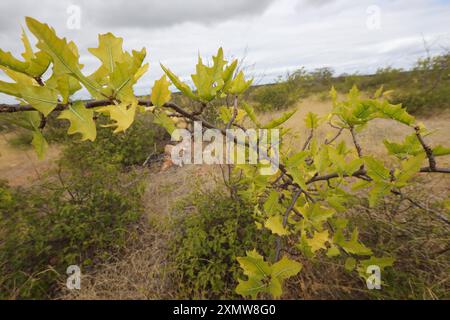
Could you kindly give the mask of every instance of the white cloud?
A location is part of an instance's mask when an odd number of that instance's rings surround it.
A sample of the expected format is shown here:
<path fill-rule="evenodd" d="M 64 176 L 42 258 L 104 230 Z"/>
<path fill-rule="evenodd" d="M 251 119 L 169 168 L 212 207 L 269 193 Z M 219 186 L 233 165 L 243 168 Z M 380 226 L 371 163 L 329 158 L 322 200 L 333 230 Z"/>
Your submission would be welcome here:
<path fill-rule="evenodd" d="M 66 25 L 68 0 L 50 1 L 3 0 L 0 4 L 0 48 L 19 54 L 21 49 L 20 30 L 25 15 L 31 15 L 54 26 L 59 34 L 75 41 L 80 49 L 82 63 L 86 64 L 86 72 L 94 70 L 99 63 L 88 55 L 87 48 L 97 46 L 97 33 L 111 32 L 124 38 L 125 49 L 139 49 L 145 46 L 149 54 L 150 70 L 139 85 L 139 93 L 149 92 L 152 82 L 163 73 L 158 64 L 162 62 L 186 79 L 194 69 L 198 52 L 207 57 L 211 55 L 222 45 L 227 55 L 240 57 L 247 51 L 247 63 L 255 63 L 254 74 L 266 74 L 264 81 L 269 81 L 285 71 L 305 66 L 310 69 L 323 66 L 333 67 L 338 73 L 359 71 L 363 73 L 375 71 L 379 67 L 389 65 L 408 68 L 424 52 L 423 39 L 431 44 L 433 53 L 450 46 L 450 34 L 447 27 L 450 14 L 450 1 L 434 0 L 355 0 L 351 1 L 337 0 L 312 1 L 308 0 L 248 0 L 244 1 L 232 0 L 211 1 L 207 0 L 184 1 L 180 0 L 150 1 L 125 0 L 95 1 L 82 0 L 78 2 L 82 10 L 82 30 L 67 30 Z M 368 15 L 366 11 L 371 4 L 380 7 L 380 30 L 369 30 L 366 25 Z"/>

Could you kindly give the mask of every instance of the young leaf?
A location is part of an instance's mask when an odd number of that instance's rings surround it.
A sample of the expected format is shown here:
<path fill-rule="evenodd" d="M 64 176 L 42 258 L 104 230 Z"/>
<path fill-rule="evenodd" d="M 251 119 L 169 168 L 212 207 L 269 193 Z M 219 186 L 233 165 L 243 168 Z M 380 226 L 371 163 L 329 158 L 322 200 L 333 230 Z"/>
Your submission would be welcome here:
<path fill-rule="evenodd" d="M 56 107 L 58 103 L 58 95 L 56 91 L 52 89 L 45 87 L 29 85 L 22 85 L 19 87 L 20 96 L 30 104 L 37 110 L 46 116 L 52 112 Z"/>
<path fill-rule="evenodd" d="M 290 259 L 285 256 L 281 259 L 281 260 L 272 265 L 271 270 L 272 268 L 272 277 L 276 277 L 280 279 L 287 279 L 293 276 L 294 276 L 300 272 L 302 268 L 302 264 L 296 261 Z"/>
<path fill-rule="evenodd" d="M 94 111 L 90 109 L 87 109 L 81 101 L 76 102 L 66 110 L 62 111 L 58 119 L 66 119 L 70 121 L 70 126 L 68 130 L 68 134 L 81 133 L 82 137 L 81 141 L 89 140 L 94 142 L 96 138 L 96 125 L 93 119 L 94 115 Z"/>
<path fill-rule="evenodd" d="M 395 261 L 396 260 L 392 257 L 384 257 L 378 258 L 373 256 L 369 258 L 370 259 L 360 261 L 360 263 L 357 269 L 360 275 L 365 278 L 368 276 L 367 271 L 368 267 L 371 266 L 378 266 L 382 272 L 386 267 L 392 267 Z"/>
<path fill-rule="evenodd" d="M 166 131 L 171 135 L 176 128 L 176 126 L 172 120 L 166 113 L 162 112 L 159 113 L 155 113 L 154 116 L 155 116 L 154 123 L 162 126 L 162 127 L 166 129 Z"/>
<path fill-rule="evenodd" d="M 335 210 L 330 208 L 327 208 L 322 206 L 318 203 L 317 202 L 312 205 L 307 205 L 307 209 L 305 213 L 307 217 L 313 224 L 318 225 L 325 221 L 331 217 L 335 214 Z"/>
<path fill-rule="evenodd" d="M 196 68 L 197 73 L 191 76 L 193 82 L 196 87 L 197 91 L 197 95 L 200 99 L 200 100 L 204 102 L 208 102 L 214 99 L 217 92 L 214 86 L 215 81 L 214 76 L 210 74 L 209 69 L 206 65 L 204 65 L 201 58 L 199 56 Z"/>
<path fill-rule="evenodd" d="M 151 99 L 151 101 L 154 106 L 161 107 L 170 100 L 171 96 L 171 93 L 169 89 L 170 83 L 167 79 L 165 75 L 164 75 L 158 80 L 156 80 L 152 90 Z"/>
<path fill-rule="evenodd" d="M 253 79 L 246 81 L 245 79 L 243 71 L 239 72 L 235 79 L 231 81 L 230 88 L 228 89 L 228 93 L 236 95 L 238 95 L 242 93 L 248 89 L 251 85 L 253 81 Z"/>
<path fill-rule="evenodd" d="M 101 61 L 104 67 L 111 73 L 113 72 L 117 63 L 125 62 L 125 58 L 124 53 L 122 48 L 123 44 L 123 39 L 115 36 L 111 33 L 99 35 L 99 48 L 89 48 L 88 50 Z"/>
<path fill-rule="evenodd" d="M 259 280 L 264 278 L 271 274 L 271 269 L 268 263 L 264 261 L 263 257 L 255 250 L 251 251 L 247 251 L 247 256 L 243 257 L 237 257 L 237 259 L 245 275 L 246 275 L 250 278 L 257 279 Z"/>
<path fill-rule="evenodd" d="M 295 110 L 284 113 L 280 118 L 279 118 L 271 121 L 267 124 L 262 127 L 264 129 L 271 129 L 279 127 L 281 125 L 290 119 L 297 111 L 298 110 Z"/>
<path fill-rule="evenodd" d="M 113 95 L 121 101 L 122 103 L 135 104 L 137 100 L 134 93 L 133 89 L 134 81 L 134 70 L 130 66 L 128 62 L 124 62 L 122 63 L 116 63 L 114 71 L 111 73 L 110 78 L 111 79 L 110 83 L 113 90 Z"/>
<path fill-rule="evenodd" d="M 240 295 L 246 297 L 250 296 L 252 299 L 256 299 L 258 293 L 265 292 L 267 287 L 268 286 L 261 281 L 261 280 L 254 278 L 250 278 L 247 280 L 238 279 L 238 284 L 235 291 Z"/>
<path fill-rule="evenodd" d="M 273 234 L 276 234 L 282 236 L 287 235 L 290 233 L 289 232 L 283 225 L 282 217 L 279 215 L 274 215 L 266 220 L 265 225 L 266 228 L 272 231 Z"/>
<path fill-rule="evenodd" d="M 21 96 L 20 91 L 20 87 L 17 85 L 19 84 L 6 82 L 0 80 L 0 92 L 3 93 L 20 98 Z"/>
<path fill-rule="evenodd" d="M 367 173 L 370 177 L 376 181 L 388 181 L 390 178 L 390 171 L 386 168 L 384 166 L 382 162 L 372 157 L 365 157 L 364 161 L 367 167 Z"/>
<path fill-rule="evenodd" d="M 275 215 L 275 214 L 280 212 L 280 205 L 278 201 L 279 199 L 279 193 L 274 190 L 272 190 L 269 195 L 264 204 L 264 210 L 266 214 L 271 215 Z"/>
<path fill-rule="evenodd" d="M 69 74 L 79 80 L 94 97 L 98 98 L 102 97 L 101 88 L 98 84 L 88 79 L 81 72 L 77 54 L 74 52 L 75 48 L 73 44 L 67 43 L 67 40 L 58 38 L 54 30 L 47 25 L 40 22 L 30 17 L 26 17 L 26 22 L 29 29 L 36 37 L 40 41 L 36 46 L 46 53 L 51 57 L 53 64 L 53 70 L 56 75 L 65 74 Z"/>
<path fill-rule="evenodd" d="M 29 63 L 28 69 L 26 71 L 27 74 L 33 77 L 38 77 L 42 76 L 48 68 L 51 61 L 51 58 L 44 52 L 40 51 L 35 54 L 32 49 L 30 42 L 26 33 L 24 29 L 22 29 L 22 41 L 24 45 L 25 51 L 22 55 L 25 61 Z"/>
<path fill-rule="evenodd" d="M 48 149 L 48 144 L 45 138 L 42 133 L 38 130 L 37 130 L 33 132 L 32 146 L 33 145 L 39 159 L 41 160 L 44 158 L 45 154 Z"/>
<path fill-rule="evenodd" d="M 238 60 L 236 58 L 230 65 L 226 67 L 223 73 L 223 80 L 225 84 L 224 89 L 226 92 L 226 89 L 231 82 L 233 76 L 238 64 Z"/>
<path fill-rule="evenodd" d="M 378 204 L 379 200 L 383 197 L 391 193 L 392 185 L 388 183 L 382 181 L 378 181 L 373 184 L 373 188 L 369 191 L 369 205 L 372 209 L 373 208 Z"/>
<path fill-rule="evenodd" d="M 355 269 L 357 262 L 353 257 L 349 257 L 345 260 L 345 264 L 344 266 L 347 271 L 353 271 Z"/>
<path fill-rule="evenodd" d="M 434 157 L 435 156 L 442 156 L 449 155 L 450 153 L 450 148 L 439 145 L 432 149 Z"/>
<path fill-rule="evenodd" d="M 116 122 L 104 127 L 116 127 L 114 133 L 123 132 L 127 130 L 132 124 L 134 122 L 136 110 L 137 107 L 134 104 L 128 107 L 128 103 L 120 103 L 122 104 L 103 107 L 96 109 L 97 112 L 109 114 L 110 118 Z"/>
<path fill-rule="evenodd" d="M 271 277 L 270 281 L 267 288 L 267 292 L 271 294 L 273 298 L 278 299 L 282 294 L 282 282 L 279 278 L 275 277 Z"/>
<path fill-rule="evenodd" d="M 17 72 L 26 73 L 27 70 L 29 66 L 29 63 L 25 62 L 23 62 L 13 57 L 11 53 L 10 52 L 6 52 L 0 49 L 0 65 L 10 69 Z"/>
<path fill-rule="evenodd" d="M 404 161 L 402 161 L 401 165 L 401 169 L 399 173 L 397 174 L 396 178 L 396 182 L 401 184 L 405 184 L 415 175 L 420 171 L 421 166 L 424 161 L 426 157 L 425 153 L 423 153 Z"/>
<path fill-rule="evenodd" d="M 247 103 L 243 102 L 242 105 L 243 108 L 250 120 L 258 127 L 260 127 L 260 124 L 258 120 L 254 110 L 252 106 Z"/>
<path fill-rule="evenodd" d="M 329 240 L 329 235 L 328 230 L 324 230 L 323 232 L 314 232 L 314 234 L 313 238 L 309 239 L 307 237 L 306 241 L 307 243 L 310 247 L 312 252 L 314 253 L 319 250 L 322 249 L 326 249 L 326 245 L 325 245 Z"/>
<path fill-rule="evenodd" d="M 318 127 L 319 119 L 317 115 L 318 114 L 312 113 L 314 112 L 310 112 L 306 115 L 305 119 L 305 123 L 306 127 L 311 129 L 315 129 Z"/>
<path fill-rule="evenodd" d="M 415 118 L 409 114 L 408 113 L 402 106 L 401 104 L 395 105 L 391 104 L 387 101 L 383 101 L 375 105 L 377 108 L 379 115 L 380 116 L 384 118 L 390 118 L 397 121 L 405 124 L 409 126 L 413 124 L 415 122 Z"/>
<path fill-rule="evenodd" d="M 349 241 L 346 241 L 341 231 L 336 232 L 334 236 L 334 242 L 337 244 L 348 253 L 350 254 L 361 255 L 367 255 L 367 256 L 372 254 L 372 249 L 368 248 L 363 244 L 358 241 L 358 230 L 355 228 Z"/>
<path fill-rule="evenodd" d="M 165 67 L 161 63 L 161 67 L 166 74 L 178 90 L 179 90 L 186 96 L 192 99 L 196 100 L 198 98 L 197 97 L 192 91 L 188 85 L 180 80 L 174 73 Z"/>

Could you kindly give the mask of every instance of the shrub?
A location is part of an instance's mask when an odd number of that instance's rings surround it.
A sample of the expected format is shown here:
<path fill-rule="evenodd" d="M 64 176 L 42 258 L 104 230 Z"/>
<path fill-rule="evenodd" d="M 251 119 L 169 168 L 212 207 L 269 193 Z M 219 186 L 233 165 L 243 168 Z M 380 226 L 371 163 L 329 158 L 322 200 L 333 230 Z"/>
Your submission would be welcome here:
<path fill-rule="evenodd" d="M 104 260 L 113 255 L 123 246 L 129 235 L 131 225 L 137 221 L 141 214 L 140 198 L 143 191 L 139 182 L 126 181 L 119 175 L 118 166 L 92 162 L 87 166 L 81 166 L 64 158 L 60 167 L 58 183 L 52 178 L 35 188 L 21 189 L 8 188 L 5 184 L 0 185 L 0 238 L 0 298 L 51 298 L 55 292 L 58 282 L 66 278 L 66 268 L 70 265 L 77 265 L 83 268 Z"/>
<path fill-rule="evenodd" d="M 257 104 L 256 109 L 261 111 L 280 110 L 288 108 L 298 101 L 300 97 L 300 87 L 297 87 L 292 83 L 288 81 L 284 82 L 281 81 L 274 84 L 265 85 L 257 88 L 253 94 L 252 98 Z"/>
<path fill-rule="evenodd" d="M 71 161 L 82 161 L 88 163 L 93 160 L 110 164 L 117 164 L 126 167 L 136 165 L 142 165 L 150 154 L 162 152 L 163 145 L 165 137 L 165 133 L 162 128 L 153 124 L 153 117 L 142 115 L 136 119 L 133 125 L 124 133 L 114 134 L 110 128 L 99 128 L 97 131 L 97 139 L 93 142 L 79 142 L 75 139 L 69 140 L 69 146 L 65 151 L 65 157 L 73 160 Z M 104 119 L 99 119 L 100 122 Z"/>
<path fill-rule="evenodd" d="M 171 251 L 174 258 L 173 262 L 178 271 L 178 277 L 180 281 L 175 284 L 179 287 L 181 298 L 233 298 L 237 297 L 234 291 L 238 277 L 242 275 L 236 257 L 245 255 L 246 250 L 253 250 L 256 242 L 259 250 L 269 256 L 271 255 L 271 249 L 269 243 L 273 243 L 272 236 L 265 230 L 258 230 L 252 217 L 253 206 L 248 203 L 233 200 L 225 195 L 221 191 L 217 190 L 204 194 L 197 192 L 180 202 L 175 209 L 174 231 L 175 237 L 171 244 Z M 192 208 L 188 213 L 184 208 Z"/>

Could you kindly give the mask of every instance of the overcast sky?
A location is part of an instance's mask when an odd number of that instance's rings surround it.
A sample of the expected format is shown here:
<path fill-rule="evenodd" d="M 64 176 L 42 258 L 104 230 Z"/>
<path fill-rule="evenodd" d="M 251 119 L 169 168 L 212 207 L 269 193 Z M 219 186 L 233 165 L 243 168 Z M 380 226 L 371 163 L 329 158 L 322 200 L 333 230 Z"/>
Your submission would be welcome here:
<path fill-rule="evenodd" d="M 228 57 L 246 57 L 246 64 L 254 66 L 251 72 L 260 82 L 270 82 L 277 76 L 304 66 L 308 69 L 327 66 L 335 69 L 336 73 L 351 72 L 370 73 L 383 66 L 409 67 L 420 56 L 425 54 L 424 39 L 433 54 L 450 48 L 450 0 L 252 0 L 113 0 L 105 1 L 83 0 L 79 1 L 59 0 L 1 0 L 0 5 L 0 48 L 18 55 L 22 49 L 20 38 L 21 28 L 24 24 L 24 16 L 30 15 L 55 27 L 58 34 L 76 42 L 80 50 L 86 73 L 96 70 L 99 61 L 88 54 L 87 48 L 97 46 L 97 34 L 111 32 L 124 38 L 125 49 L 136 49 L 147 48 L 150 70 L 137 87 L 138 94 L 149 93 L 151 82 L 163 74 L 159 66 L 160 61 L 186 79 L 194 69 L 198 52 L 203 56 L 211 56 L 221 45 Z M 74 4 L 81 10 L 80 29 L 68 28 L 75 26 L 76 9 L 72 11 Z"/>

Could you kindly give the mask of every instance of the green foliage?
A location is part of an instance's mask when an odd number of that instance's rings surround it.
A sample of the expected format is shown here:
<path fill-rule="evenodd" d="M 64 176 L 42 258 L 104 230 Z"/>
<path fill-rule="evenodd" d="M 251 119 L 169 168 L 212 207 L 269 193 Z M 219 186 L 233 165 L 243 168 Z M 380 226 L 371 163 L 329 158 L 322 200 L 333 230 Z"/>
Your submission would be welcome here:
<path fill-rule="evenodd" d="M 130 235 L 131 227 L 141 216 L 140 198 L 142 194 L 142 188 L 138 179 L 130 176 L 130 181 L 120 176 L 117 167 L 98 162 L 92 162 L 87 166 L 80 166 L 71 159 L 65 158 L 61 161 L 58 181 L 49 180 L 34 188 L 20 189 L 9 188 L 4 184 L 0 185 L 0 215 L 0 232 L 2 239 L 0 247 L 0 298 L 49 298 L 54 295 L 58 283 L 66 278 L 66 268 L 70 265 L 77 265 L 84 269 L 95 263 L 103 261 L 120 250 Z"/>
<path fill-rule="evenodd" d="M 64 150 L 65 155 L 74 161 L 79 161 L 88 165 L 92 161 L 102 163 L 111 164 L 122 167 L 137 166 L 141 166 L 149 155 L 161 153 L 165 139 L 165 133 L 161 128 L 153 124 L 153 117 L 150 115 L 143 115 L 137 117 L 132 127 L 124 133 L 114 134 L 107 128 L 98 128 L 96 141 L 92 142 L 81 143 L 76 141 L 68 141 L 69 147 Z M 106 122 L 106 119 L 99 119 L 100 122 Z"/>
<path fill-rule="evenodd" d="M 68 130 L 68 134 L 72 134 L 79 133 L 82 135 L 82 141 L 88 140 L 95 141 L 97 133 L 95 123 L 93 119 L 94 112 L 86 108 L 85 107 L 82 102 L 78 102 L 66 110 L 62 111 L 58 119 L 66 119 L 70 121 L 71 125 Z"/>
<path fill-rule="evenodd" d="M 68 134 L 81 134 L 81 139 L 95 141 L 87 143 L 75 142 L 65 151 L 62 174 L 58 175 L 61 187 L 50 192 L 52 184 L 35 192 L 12 192 L 3 186 L 0 195 L 7 205 L 0 233 L 7 237 L 0 250 L 1 258 L 12 263 L 0 263 L 6 275 L 1 284 L 14 291 L 21 297 L 39 296 L 51 285 L 53 277 L 43 267 L 49 265 L 59 274 L 63 264 L 70 262 L 87 265 L 100 254 L 92 248 L 100 248 L 100 253 L 124 239 L 126 227 L 138 217 L 139 188 L 130 187 L 134 183 L 121 181 L 119 174 L 121 167 L 142 163 L 154 147 L 156 135 L 147 122 L 139 126 L 140 112 L 152 112 L 151 122 L 161 126 L 171 133 L 176 127 L 169 111 L 193 120 L 210 115 L 216 123 L 242 127 L 247 117 L 257 128 L 280 129 L 279 136 L 283 138 L 290 133 L 281 126 L 292 117 L 296 110 L 284 113 L 280 118 L 261 124 L 251 106 L 239 100 L 252 84 L 237 67 L 237 59 L 228 64 L 221 47 L 208 65 L 200 56 L 192 78 L 193 89 L 167 68 L 161 67 L 171 82 L 193 105 L 190 113 L 168 103 L 171 96 L 166 76 L 156 81 L 149 102 L 142 102 L 135 96 L 133 87 L 149 66 L 144 63 L 146 50 L 127 52 L 122 49 L 123 40 L 111 34 L 99 35 L 99 47 L 89 51 L 101 61 L 101 66 L 90 76 L 83 75 L 76 45 L 57 36 L 53 28 L 27 17 L 27 26 L 38 40 L 36 55 L 24 35 L 25 63 L 0 50 L 0 67 L 13 82 L 0 81 L 0 91 L 16 98 L 35 109 L 16 119 L 16 124 L 33 133 L 32 143 L 41 158 L 47 148 L 44 126 L 56 107 L 63 110 L 59 117 L 68 127 Z M 342 261 L 344 268 L 365 278 L 364 269 L 368 264 L 377 263 L 382 268 L 393 266 L 394 258 L 381 255 L 364 243 L 356 226 L 341 215 L 355 198 L 355 191 L 366 189 L 369 207 L 375 207 L 392 192 L 400 196 L 419 172 L 435 170 L 430 152 L 435 156 L 449 154 L 449 148 L 442 146 L 427 147 L 423 141 L 423 135 L 429 134 L 402 104 L 389 101 L 391 93 L 379 85 L 372 98 L 366 98 L 354 83 L 346 97 L 340 100 L 334 86 L 331 91 L 333 111 L 322 119 L 310 112 L 304 120 L 311 133 L 300 153 L 280 148 L 281 169 L 272 176 L 261 175 L 263 164 L 234 166 L 230 172 L 227 185 L 231 198 L 218 191 L 204 194 L 195 193 L 180 206 L 194 208 L 193 212 L 184 212 L 180 207 L 174 225 L 175 240 L 171 244 L 174 262 L 180 274 L 182 297 L 231 297 L 235 292 L 245 297 L 281 297 L 284 281 L 300 272 L 301 264 L 282 254 L 281 247 L 292 256 L 300 255 L 312 259 L 322 255 Z M 252 98 L 259 110 L 288 108 L 302 95 L 333 84 L 333 70 L 324 67 L 309 73 L 302 69 L 273 85 L 254 89 Z M 358 141 L 358 136 L 373 119 L 388 119 L 413 131 L 402 143 L 384 142 L 390 158 L 382 161 L 365 152 Z M 438 91 L 448 95 L 448 56 L 420 61 L 410 75 L 424 95 Z M 340 132 L 329 142 L 314 133 L 326 122 Z M 71 96 L 84 86 L 97 102 L 73 101 Z M 403 73 L 392 70 L 381 70 L 378 75 L 382 79 L 393 79 Z M 338 136 L 345 131 L 352 137 L 352 146 Z M 437 81 L 425 92 L 420 88 L 431 78 Z M 41 78 L 51 64 L 53 73 L 46 79 Z M 429 169 L 421 169 L 428 157 Z M 103 127 L 114 127 L 114 135 Z M 299 89 L 304 84 L 306 93 Z"/>
<path fill-rule="evenodd" d="M 230 65 L 224 58 L 223 49 L 220 48 L 216 56 L 213 57 L 213 65 L 211 66 L 204 64 L 201 57 L 198 58 L 198 62 L 196 68 L 196 73 L 191 76 L 193 82 L 195 86 L 196 90 L 195 92 L 185 83 L 180 80 L 177 76 L 168 69 L 162 65 L 161 66 L 166 74 L 177 88 L 177 89 L 190 98 L 203 103 L 207 103 L 217 98 L 225 97 L 228 94 L 237 96 L 241 94 L 251 86 L 252 80 L 245 81 L 243 71 L 239 72 L 233 79 L 233 75 L 237 67 L 237 60 L 234 60 Z"/>
<path fill-rule="evenodd" d="M 256 105 L 255 108 L 259 111 L 263 111 L 280 110 L 288 108 L 292 106 L 297 103 L 300 97 L 300 89 L 291 90 L 293 85 L 289 82 L 279 82 L 274 84 L 270 84 L 262 86 L 256 88 L 252 94 L 251 99 L 255 101 Z"/>
<path fill-rule="evenodd" d="M 251 250 L 255 244 L 258 244 L 258 249 L 266 255 L 270 256 L 271 252 L 270 244 L 273 240 L 272 236 L 266 231 L 258 230 L 252 218 L 253 208 L 249 203 L 234 200 L 226 196 L 220 190 L 215 190 L 208 193 L 195 193 L 180 203 L 174 213 L 175 218 L 173 225 L 175 238 L 171 246 L 175 265 L 178 269 L 180 280 L 176 285 L 180 286 L 181 298 L 235 298 L 234 289 L 237 284 L 237 279 L 242 275 L 236 258 L 245 254 L 246 250 Z M 194 209 L 184 212 L 187 207 Z"/>
<path fill-rule="evenodd" d="M 240 280 L 236 290 L 237 293 L 243 296 L 250 296 L 255 299 L 260 294 L 267 293 L 276 298 L 279 298 L 282 294 L 282 285 L 283 281 L 299 273 L 302 267 L 301 264 L 286 257 L 284 257 L 273 265 L 269 265 L 256 250 L 251 251 L 247 251 L 247 256 L 237 258 L 248 280 Z"/>

